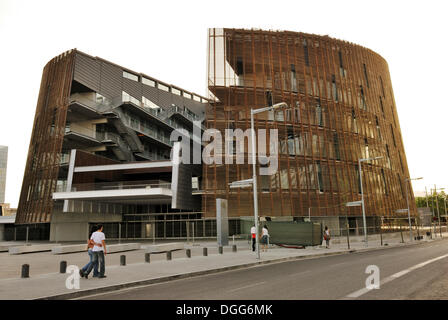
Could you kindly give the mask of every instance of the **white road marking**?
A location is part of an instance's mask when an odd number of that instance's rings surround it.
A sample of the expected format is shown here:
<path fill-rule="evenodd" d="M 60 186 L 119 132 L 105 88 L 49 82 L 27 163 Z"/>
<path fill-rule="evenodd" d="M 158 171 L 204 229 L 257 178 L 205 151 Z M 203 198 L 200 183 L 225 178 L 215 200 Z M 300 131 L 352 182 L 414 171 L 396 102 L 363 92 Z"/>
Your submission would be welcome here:
<path fill-rule="evenodd" d="M 263 284 L 267 283 L 265 282 L 257 282 L 259 283 L 252 284 L 245 286 L 229 290 L 226 292 L 232 292 L 244 289 L 249 288 Z"/>
<path fill-rule="evenodd" d="M 429 264 L 434 262 L 445 258 L 448 257 L 448 254 L 446 254 L 433 259 L 428 260 L 424 262 L 413 266 L 409 268 L 396 273 L 380 281 L 380 286 L 385 284 L 402 276 L 410 272 L 423 267 Z M 347 298 L 357 298 L 375 289 L 370 289 L 364 288 L 349 294 L 345 297 Z"/>

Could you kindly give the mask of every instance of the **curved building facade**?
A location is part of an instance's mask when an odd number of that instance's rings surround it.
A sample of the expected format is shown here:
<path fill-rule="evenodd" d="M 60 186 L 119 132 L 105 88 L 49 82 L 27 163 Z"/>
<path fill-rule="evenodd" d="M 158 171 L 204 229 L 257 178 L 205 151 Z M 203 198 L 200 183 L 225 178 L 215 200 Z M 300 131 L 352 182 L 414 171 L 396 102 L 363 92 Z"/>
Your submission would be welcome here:
<path fill-rule="evenodd" d="M 255 129 L 278 129 L 278 171 L 272 175 L 258 176 L 259 215 L 263 217 L 309 217 L 323 221 L 334 227 L 347 216 L 351 219 L 350 226 L 354 227 L 362 216 L 361 207 L 346 207 L 345 203 L 362 200 L 358 159 L 381 157 L 378 161 L 362 162 L 362 184 L 365 200 L 365 208 L 369 226 L 378 225 L 378 220 L 408 215 L 396 210 L 407 208 L 406 193 L 408 189 L 412 216 L 417 215 L 411 185 L 405 185 L 409 175 L 388 66 L 386 61 L 377 53 L 358 45 L 324 36 L 285 31 L 272 31 L 233 29 L 208 29 L 208 86 L 210 98 L 216 100 L 207 111 L 207 127 L 220 130 L 240 128 L 244 131 L 250 127 L 250 110 L 265 107 L 285 101 L 289 107 L 275 112 L 270 111 L 255 115 Z M 211 164 L 203 166 L 203 210 L 205 217 L 215 214 L 215 198 L 226 198 L 229 202 L 229 216 L 253 216 L 253 199 L 252 188 L 230 189 L 229 182 L 252 178 L 252 165 L 247 161 L 243 164 Z"/>

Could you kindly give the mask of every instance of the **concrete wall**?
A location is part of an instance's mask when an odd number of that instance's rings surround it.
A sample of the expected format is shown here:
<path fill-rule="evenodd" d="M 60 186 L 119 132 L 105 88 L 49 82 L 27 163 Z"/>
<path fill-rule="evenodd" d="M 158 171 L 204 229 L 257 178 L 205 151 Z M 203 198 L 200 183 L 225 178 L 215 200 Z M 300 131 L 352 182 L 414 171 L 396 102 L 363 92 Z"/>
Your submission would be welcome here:
<path fill-rule="evenodd" d="M 89 231 L 89 223 L 91 223 L 122 222 L 122 214 L 97 214 L 92 213 L 88 214 L 84 213 L 68 213 L 54 212 L 52 215 L 52 219 L 50 227 L 50 241 L 58 242 L 63 241 L 84 241 L 87 239 Z"/>
<path fill-rule="evenodd" d="M 325 217 L 327 216 L 321 217 L 315 217 L 311 216 L 311 222 L 320 223 L 322 224 L 322 230 L 324 230 L 325 226 L 329 226 L 328 227 L 332 236 L 338 236 L 340 235 L 340 231 L 339 216 L 331 217 Z"/>

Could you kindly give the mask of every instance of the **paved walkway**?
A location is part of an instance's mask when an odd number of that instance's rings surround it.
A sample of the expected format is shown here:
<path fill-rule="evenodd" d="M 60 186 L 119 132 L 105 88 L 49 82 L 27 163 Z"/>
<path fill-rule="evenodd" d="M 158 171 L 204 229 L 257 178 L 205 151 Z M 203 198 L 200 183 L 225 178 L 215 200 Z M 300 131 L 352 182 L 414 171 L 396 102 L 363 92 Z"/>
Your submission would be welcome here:
<path fill-rule="evenodd" d="M 81 268 L 87 261 L 87 253 L 60 255 L 53 255 L 49 253 L 39 253 L 11 256 L 6 253 L 0 253 L 0 284 L 0 299 L 27 299 L 50 298 L 66 299 L 142 285 L 231 270 L 241 268 L 254 267 L 261 264 L 281 262 L 293 259 L 312 258 L 328 255 L 381 249 L 391 247 L 413 245 L 409 243 L 400 243 L 400 239 L 388 239 L 388 246 L 381 246 L 379 241 L 370 241 L 367 249 L 363 242 L 353 242 L 349 251 L 341 237 L 339 244 L 332 245 L 330 249 L 320 246 L 299 249 L 283 248 L 275 246 L 271 248 L 266 252 L 261 252 L 261 260 L 256 259 L 255 253 L 250 250 L 250 244 L 243 240 L 236 241 L 238 252 L 232 252 L 232 246 L 224 247 L 224 254 L 219 254 L 216 242 L 197 242 L 193 245 L 188 243 L 185 248 L 191 248 L 192 258 L 187 258 L 184 250 L 174 251 L 170 261 L 166 261 L 166 254 L 151 254 L 151 263 L 144 263 L 144 250 L 111 254 L 106 256 L 106 272 L 107 278 L 103 279 L 94 278 L 80 279 L 80 289 L 66 289 L 66 281 L 70 274 L 59 274 L 59 261 L 66 260 L 68 265 L 75 265 Z M 22 262 L 30 264 L 30 278 L 20 279 L 20 270 Z M 127 266 L 119 266 L 120 255 L 126 255 Z M 208 256 L 202 256 L 203 247 L 208 247 Z M 420 243 L 433 240 L 426 239 L 415 243 Z"/>

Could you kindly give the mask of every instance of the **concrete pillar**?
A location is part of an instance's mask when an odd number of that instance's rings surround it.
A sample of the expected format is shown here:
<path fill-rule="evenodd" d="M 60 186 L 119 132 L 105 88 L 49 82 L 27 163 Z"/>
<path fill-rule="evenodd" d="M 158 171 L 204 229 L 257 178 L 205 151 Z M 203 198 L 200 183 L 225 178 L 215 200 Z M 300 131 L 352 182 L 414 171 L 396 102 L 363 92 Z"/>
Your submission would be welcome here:
<path fill-rule="evenodd" d="M 0 241 L 4 241 L 5 239 L 5 237 L 4 224 L 0 224 Z"/>

